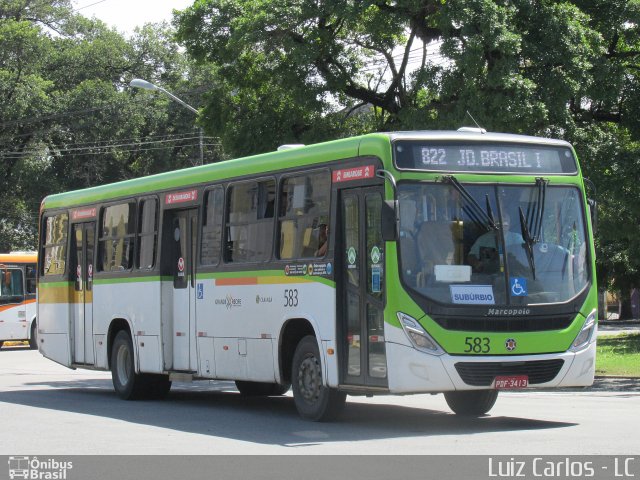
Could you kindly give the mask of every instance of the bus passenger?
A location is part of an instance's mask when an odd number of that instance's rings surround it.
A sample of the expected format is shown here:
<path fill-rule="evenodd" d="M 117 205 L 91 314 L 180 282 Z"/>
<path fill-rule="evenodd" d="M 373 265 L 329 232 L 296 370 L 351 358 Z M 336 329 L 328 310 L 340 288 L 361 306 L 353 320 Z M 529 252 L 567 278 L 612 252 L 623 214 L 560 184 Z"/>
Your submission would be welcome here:
<path fill-rule="evenodd" d="M 316 257 L 323 257 L 326 255 L 328 244 L 328 240 L 329 230 L 328 225 L 323 223 L 319 225 L 318 248 L 313 255 Z"/>

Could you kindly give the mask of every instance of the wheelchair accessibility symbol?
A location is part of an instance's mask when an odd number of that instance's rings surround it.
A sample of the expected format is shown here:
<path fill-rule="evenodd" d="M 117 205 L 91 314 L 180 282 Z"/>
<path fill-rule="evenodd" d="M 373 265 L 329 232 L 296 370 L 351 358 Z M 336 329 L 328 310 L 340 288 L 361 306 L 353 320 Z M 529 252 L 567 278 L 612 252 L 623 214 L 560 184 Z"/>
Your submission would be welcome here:
<path fill-rule="evenodd" d="M 515 277 L 510 279 L 510 288 L 512 296 L 528 296 L 527 285 L 527 278 Z"/>

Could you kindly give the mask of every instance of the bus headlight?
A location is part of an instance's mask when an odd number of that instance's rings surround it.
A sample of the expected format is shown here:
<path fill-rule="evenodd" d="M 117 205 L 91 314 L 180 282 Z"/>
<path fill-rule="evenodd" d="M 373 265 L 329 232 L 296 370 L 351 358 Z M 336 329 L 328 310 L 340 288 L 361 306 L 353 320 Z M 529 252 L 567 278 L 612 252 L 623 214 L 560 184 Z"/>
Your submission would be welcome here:
<path fill-rule="evenodd" d="M 572 345 L 571 350 L 573 351 L 577 351 L 581 350 L 591 343 L 591 341 L 595 336 L 597 330 L 596 317 L 597 310 L 594 309 L 587 317 L 580 332 L 576 337 Z"/>
<path fill-rule="evenodd" d="M 415 348 L 423 352 L 433 355 L 441 355 L 445 353 L 441 347 L 437 343 L 414 318 L 399 311 L 397 315 L 401 325 L 407 336 Z"/>

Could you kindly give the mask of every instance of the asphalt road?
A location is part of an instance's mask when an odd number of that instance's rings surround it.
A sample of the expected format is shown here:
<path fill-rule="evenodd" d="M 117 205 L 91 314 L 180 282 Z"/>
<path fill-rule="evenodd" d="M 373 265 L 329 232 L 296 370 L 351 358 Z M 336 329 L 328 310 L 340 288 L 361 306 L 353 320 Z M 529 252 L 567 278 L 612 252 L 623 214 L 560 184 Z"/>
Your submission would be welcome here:
<path fill-rule="evenodd" d="M 640 413 L 640 388 L 637 383 L 620 383 L 618 391 L 605 391 L 601 384 L 594 389 L 575 391 L 501 393 L 496 405 L 489 415 L 475 419 L 465 419 L 450 413 L 442 395 L 385 396 L 370 398 L 350 397 L 342 420 L 336 423 L 320 424 L 303 421 L 297 415 L 290 395 L 276 398 L 241 398 L 230 382 L 195 382 L 191 384 L 175 384 L 166 401 L 122 402 L 113 391 L 109 373 L 66 369 L 23 347 L 0 349 L 0 455 L 145 454 L 343 454 L 462 454 L 523 455 L 631 454 L 638 451 L 638 420 Z"/>

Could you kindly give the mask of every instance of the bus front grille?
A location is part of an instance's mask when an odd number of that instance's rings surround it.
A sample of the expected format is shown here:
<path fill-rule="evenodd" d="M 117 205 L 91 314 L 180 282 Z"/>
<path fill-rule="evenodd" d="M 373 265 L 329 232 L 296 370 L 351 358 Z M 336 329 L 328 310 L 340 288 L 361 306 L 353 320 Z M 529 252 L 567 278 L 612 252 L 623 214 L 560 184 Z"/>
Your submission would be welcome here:
<path fill-rule="evenodd" d="M 558 330 L 562 330 L 570 326 L 576 316 L 563 316 L 559 317 L 526 317 L 522 318 L 506 317 L 477 318 L 445 317 L 437 317 L 433 319 L 443 328 L 447 330 L 482 332 L 528 332 Z"/>
<path fill-rule="evenodd" d="M 551 360 L 546 360 L 519 362 L 459 362 L 455 364 L 456 370 L 464 382 L 469 385 L 487 387 L 491 386 L 496 376 L 506 376 L 527 375 L 529 379 L 529 384 L 539 384 L 551 381 L 555 378 L 565 362 L 561 359 L 553 359 Z"/>

